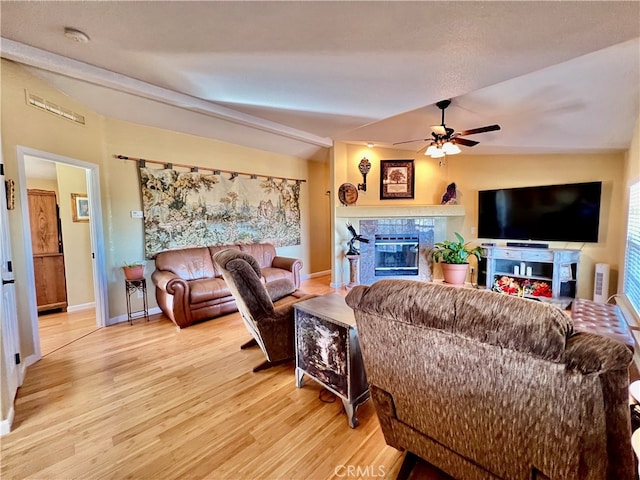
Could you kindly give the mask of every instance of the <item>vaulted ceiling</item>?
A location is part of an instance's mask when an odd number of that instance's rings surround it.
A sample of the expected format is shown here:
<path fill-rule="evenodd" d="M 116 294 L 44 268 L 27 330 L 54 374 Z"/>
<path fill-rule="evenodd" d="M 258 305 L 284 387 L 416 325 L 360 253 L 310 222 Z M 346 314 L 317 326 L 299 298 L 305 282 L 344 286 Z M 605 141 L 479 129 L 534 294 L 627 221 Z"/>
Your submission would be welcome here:
<path fill-rule="evenodd" d="M 468 154 L 602 152 L 627 150 L 640 109 L 640 1 L 588 1 L 436 2 L 368 1 L 145 2 L 15 2 L 3 0 L 0 4 L 1 56 L 24 64 L 37 75 L 103 115 L 288 154 L 309 156 L 336 140 L 361 144 L 372 142 L 380 146 L 429 137 L 430 127 L 441 122 L 438 100 L 453 98 L 446 112 L 446 124 L 459 131 L 496 123 L 503 129 L 470 137 L 481 144 L 462 150 Z M 81 30 L 91 39 L 86 44 L 64 37 L 65 26 Z M 395 146 L 414 152 L 427 145 L 422 141 Z"/>

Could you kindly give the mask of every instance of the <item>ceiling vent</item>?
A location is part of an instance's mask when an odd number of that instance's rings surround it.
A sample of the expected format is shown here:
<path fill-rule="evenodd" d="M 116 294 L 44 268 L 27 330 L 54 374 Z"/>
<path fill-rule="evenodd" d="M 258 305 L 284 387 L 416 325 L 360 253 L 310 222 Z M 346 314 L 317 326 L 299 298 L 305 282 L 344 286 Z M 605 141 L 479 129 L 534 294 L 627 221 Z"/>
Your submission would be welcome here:
<path fill-rule="evenodd" d="M 60 117 L 81 125 L 85 125 L 85 117 L 66 108 L 60 106 L 39 96 L 33 94 L 25 90 L 27 104 L 56 115 Z"/>

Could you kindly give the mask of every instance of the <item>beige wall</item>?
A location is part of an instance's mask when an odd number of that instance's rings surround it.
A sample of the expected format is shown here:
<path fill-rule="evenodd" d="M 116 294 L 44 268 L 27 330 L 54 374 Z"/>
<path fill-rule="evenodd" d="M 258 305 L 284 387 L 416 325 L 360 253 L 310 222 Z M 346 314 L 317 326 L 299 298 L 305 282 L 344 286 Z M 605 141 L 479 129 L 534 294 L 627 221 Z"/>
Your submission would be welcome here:
<path fill-rule="evenodd" d="M 1 66 L 1 117 L 2 149 L 7 178 L 16 181 L 16 193 L 28 187 L 19 183 L 18 172 L 17 146 L 22 146 L 94 164 L 99 166 L 104 239 L 108 285 L 108 302 L 110 319 L 126 315 L 123 278 L 120 268 L 123 262 L 143 258 L 143 228 L 141 220 L 130 218 L 130 211 L 142 209 L 136 163 L 113 158 L 118 154 L 178 163 L 217 167 L 221 169 L 305 179 L 301 191 L 302 245 L 278 248 L 279 255 L 300 257 L 304 263 L 302 275 L 330 269 L 330 243 L 322 241 L 330 236 L 328 224 L 330 214 L 325 193 L 329 188 L 329 168 L 324 164 L 169 131 L 141 126 L 100 116 L 83 105 L 33 76 L 20 66 L 3 59 Z M 16 209 L 8 212 L 15 273 L 21 355 L 23 359 L 33 356 L 36 351 L 27 295 L 35 286 L 26 284 L 26 262 L 22 236 L 21 199 L 16 194 Z M 82 126 L 26 104 L 24 89 L 85 116 L 86 125 Z M 6 397 L 6 385 L 2 382 L 1 418 L 6 419 L 10 405 Z M 148 288 L 150 308 L 156 306 L 153 288 Z M 152 262 L 148 262 L 146 275 L 148 279 L 153 269 Z"/>
<path fill-rule="evenodd" d="M 575 155 L 499 155 L 485 156 L 460 154 L 446 158 L 445 166 L 438 166 L 438 160 L 417 153 L 342 144 L 336 146 L 334 153 L 334 190 L 345 181 L 356 185 L 363 180 L 357 166 L 363 155 L 371 161 L 372 167 L 367 179 L 367 193 L 360 192 L 357 206 L 376 205 L 412 205 L 439 204 L 447 185 L 452 182 L 457 183 L 459 203 L 465 207 L 465 216 L 460 233 L 468 240 L 478 244 L 479 240 L 476 235 L 477 219 L 477 191 L 485 189 L 594 181 L 603 180 L 603 188 L 599 242 L 595 244 L 552 242 L 550 246 L 556 248 L 577 248 L 582 250 L 578 276 L 578 297 L 592 299 L 594 264 L 602 262 L 610 264 L 612 269 L 611 294 L 617 291 L 616 275 L 620 264 L 619 250 L 624 247 L 624 238 L 622 233 L 625 208 L 624 186 L 625 154 Z M 414 159 L 415 169 L 415 198 L 411 200 L 380 200 L 379 186 L 380 176 L 380 159 Z M 334 230 L 334 237 L 338 238 L 343 225 L 337 224 Z M 333 205 L 340 206 L 336 197 Z M 334 279 L 339 276 L 334 272 Z"/>
<path fill-rule="evenodd" d="M 56 197 L 59 198 L 58 191 L 58 185 L 56 180 L 36 178 L 26 178 L 26 187 L 29 189 L 36 189 L 52 191 L 56 192 Z"/>
<path fill-rule="evenodd" d="M 302 228 L 301 245 L 277 248 L 278 254 L 303 259 L 302 275 L 312 273 L 311 267 L 322 268 L 322 257 L 328 257 L 329 247 L 317 243 L 317 239 L 327 235 L 328 226 L 322 220 L 327 203 L 324 193 L 328 179 L 326 171 L 314 162 L 189 135 L 134 124 L 114 119 L 105 119 L 105 151 L 106 165 L 103 172 L 110 187 L 107 193 L 111 226 L 114 232 L 111 249 L 107 254 L 108 260 L 109 303 L 112 317 L 126 312 L 121 266 L 123 262 L 144 259 L 144 233 L 142 219 L 131 219 L 131 210 L 142 210 L 137 162 L 117 159 L 116 155 L 157 160 L 167 162 L 218 168 L 262 175 L 273 175 L 308 180 L 301 185 L 301 196 Z M 151 285 L 150 276 L 153 270 L 153 262 L 148 260 L 146 270 L 147 284 Z M 155 306 L 154 290 L 149 289 L 150 305 Z M 309 248 L 313 238 L 315 249 Z"/>
<path fill-rule="evenodd" d="M 331 239 L 330 219 L 332 210 L 330 192 L 331 186 L 330 168 L 327 150 L 327 159 L 323 162 L 314 161 L 308 163 L 309 173 L 309 179 L 308 186 L 310 202 L 309 209 L 311 213 L 307 226 L 308 230 L 309 246 L 308 256 L 309 262 L 308 271 L 312 274 L 325 274 L 331 270 L 330 251 Z"/>
<path fill-rule="evenodd" d="M 74 222 L 71 197 L 71 193 L 87 193 L 86 170 L 81 168 L 59 163 L 56 165 L 59 196 L 58 198 L 62 228 L 65 270 L 67 289 L 67 302 L 69 308 L 80 307 L 91 307 L 95 300 L 93 278 L 93 264 L 90 231 L 88 222 Z"/>
<path fill-rule="evenodd" d="M 73 222 L 71 200 L 71 193 L 86 193 L 86 174 L 84 169 L 59 163 L 56 166 L 56 179 L 27 178 L 27 188 L 55 191 L 58 207 L 59 205 L 62 230 L 68 308 L 72 309 L 76 307 L 92 307 L 95 301 L 93 282 L 93 265 L 89 224 L 85 222 Z"/>
<path fill-rule="evenodd" d="M 3 59 L 1 63 L 1 118 L 2 152 L 5 165 L 6 178 L 16 181 L 16 209 L 8 211 L 8 216 L 16 284 L 16 295 L 18 319 L 18 332 L 20 339 L 20 353 L 24 363 L 36 350 L 32 340 L 34 335 L 30 310 L 28 303 L 28 292 L 34 290 L 35 286 L 26 282 L 26 263 L 24 244 L 22 236 L 23 219 L 21 215 L 22 203 L 19 192 L 26 189 L 26 185 L 21 185 L 18 177 L 17 146 L 26 146 L 40 150 L 48 151 L 98 164 L 100 163 L 101 123 L 100 117 L 65 95 L 36 79 L 22 68 L 13 63 Z M 49 100 L 65 106 L 85 116 L 88 124 L 83 127 L 33 107 L 27 105 L 25 99 L 25 89 Z M 11 405 L 7 400 L 6 384 L 2 382 L 2 419 L 6 419 Z"/>
<path fill-rule="evenodd" d="M 357 185 L 362 182 L 362 176 L 358 168 L 360 160 L 365 156 L 373 166 L 367 176 L 367 192 L 359 191 L 357 206 L 388 205 L 396 206 L 403 205 L 428 205 L 439 204 L 448 183 L 448 168 L 438 166 L 438 161 L 414 152 L 362 146 L 347 144 L 340 145 L 342 154 L 335 156 L 337 178 L 334 179 L 334 186 L 336 190 L 343 183 L 347 182 Z M 380 200 L 380 160 L 399 160 L 401 159 L 414 159 L 415 174 L 414 199 L 402 199 Z M 335 207 L 341 205 L 336 195 L 334 202 Z"/>
<path fill-rule="evenodd" d="M 17 147 L 22 146 L 53 153 L 95 164 L 102 165 L 102 118 L 82 105 L 36 78 L 14 63 L 3 59 L 1 72 L 2 86 L 1 92 L 2 146 L 7 178 L 16 181 L 16 208 L 8 212 L 15 274 L 19 330 L 22 358 L 25 359 L 36 352 L 32 341 L 34 334 L 32 327 L 28 302 L 28 292 L 34 290 L 35 286 L 26 284 L 26 261 L 22 233 L 23 220 L 21 199 L 19 193 L 27 185 L 21 185 L 18 176 Z M 25 89 L 32 93 L 59 104 L 85 116 L 87 125 L 82 126 L 26 104 L 25 97 Z M 102 188 L 107 187 L 103 182 Z"/>
<path fill-rule="evenodd" d="M 465 207 L 465 217 L 464 236 L 469 239 L 476 238 L 477 221 L 477 191 L 486 189 L 595 181 L 602 181 L 603 185 L 600 222 L 599 243 L 550 242 L 550 246 L 556 248 L 573 248 L 582 249 L 578 273 L 578 296 L 582 298 L 593 298 L 593 280 L 595 264 L 603 262 L 611 265 L 613 278 L 619 267 L 618 247 L 624 241 L 621 237 L 622 226 L 623 196 L 622 188 L 624 164 L 624 154 L 611 154 L 609 155 L 530 155 L 508 156 L 466 156 L 460 155 L 448 161 L 450 180 L 455 181 L 462 194 L 462 203 Z M 615 293 L 617 285 L 615 278 L 610 283 L 610 294 Z"/>

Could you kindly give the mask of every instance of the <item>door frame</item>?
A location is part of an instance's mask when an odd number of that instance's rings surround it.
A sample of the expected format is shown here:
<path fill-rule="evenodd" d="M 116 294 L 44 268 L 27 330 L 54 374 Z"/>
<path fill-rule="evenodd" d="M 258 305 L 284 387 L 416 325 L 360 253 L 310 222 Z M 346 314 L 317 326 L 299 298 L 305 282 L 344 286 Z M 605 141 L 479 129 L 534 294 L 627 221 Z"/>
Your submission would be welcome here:
<path fill-rule="evenodd" d="M 0 178 L 0 243 L 0 263 L 1 278 L 3 285 L 0 295 L 0 321 L 2 356 L 0 374 L 0 390 L 3 398 L 3 410 L 0 414 L 0 437 L 10 432 L 15 413 L 14 406 L 15 397 L 18 389 L 24 379 L 24 371 L 18 366 L 20 354 L 20 343 L 18 327 L 17 305 L 15 293 L 15 284 L 4 285 L 5 282 L 13 283 L 15 279 L 12 264 L 13 260 L 6 201 L 5 174 L 1 173 Z M 5 172 L 3 155 L 0 148 L 0 172 Z M 5 406 L 4 399 L 8 400 Z"/>
<path fill-rule="evenodd" d="M 23 146 L 17 146 L 18 179 L 21 186 L 20 190 L 21 208 L 27 284 L 32 286 L 28 290 L 28 309 L 32 327 L 33 337 L 34 355 L 24 359 L 26 366 L 31 365 L 41 358 L 40 340 L 35 285 L 35 280 L 26 182 L 25 161 L 25 156 L 32 156 L 85 169 L 87 181 L 87 193 L 89 200 L 89 221 L 91 244 L 93 255 L 93 272 L 94 292 L 96 307 L 96 326 L 101 327 L 106 326 L 106 321 L 109 317 L 108 306 L 108 296 L 104 241 L 100 187 L 99 166 L 95 164 L 72 158 Z"/>

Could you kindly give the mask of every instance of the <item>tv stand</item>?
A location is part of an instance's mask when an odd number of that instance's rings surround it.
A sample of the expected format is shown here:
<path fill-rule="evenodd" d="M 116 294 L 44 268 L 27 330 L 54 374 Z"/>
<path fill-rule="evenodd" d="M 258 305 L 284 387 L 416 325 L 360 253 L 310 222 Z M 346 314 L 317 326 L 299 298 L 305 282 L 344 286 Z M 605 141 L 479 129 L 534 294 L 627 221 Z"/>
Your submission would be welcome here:
<path fill-rule="evenodd" d="M 580 250 L 560 249 L 535 249 L 524 247 L 513 247 L 489 246 L 483 248 L 486 262 L 486 288 L 495 291 L 532 298 L 544 299 L 576 298 L 577 270 L 579 262 Z"/>
<path fill-rule="evenodd" d="M 506 246 L 509 247 L 535 248 L 545 249 L 549 249 L 549 244 L 542 243 L 520 242 L 506 242 Z"/>

